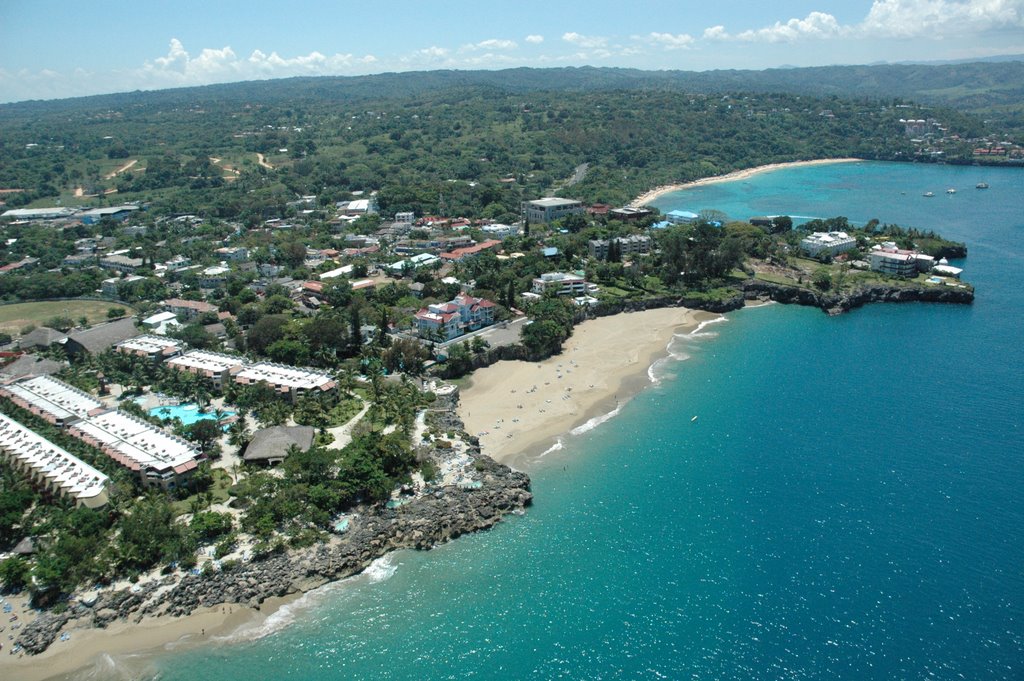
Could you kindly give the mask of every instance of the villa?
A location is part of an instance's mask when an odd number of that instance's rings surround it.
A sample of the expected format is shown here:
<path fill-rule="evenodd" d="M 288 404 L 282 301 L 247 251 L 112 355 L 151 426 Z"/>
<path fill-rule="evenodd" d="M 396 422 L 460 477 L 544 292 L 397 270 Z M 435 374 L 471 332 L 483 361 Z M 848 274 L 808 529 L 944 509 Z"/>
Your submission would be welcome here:
<path fill-rule="evenodd" d="M 494 303 L 486 299 L 473 297 L 463 293 L 446 303 L 432 304 L 418 311 L 415 316 L 417 332 L 422 338 L 450 341 L 470 331 L 476 330 L 493 324 Z"/>
<path fill-rule="evenodd" d="M 559 272 L 550 272 L 533 279 L 531 292 L 540 296 L 553 289 L 559 296 L 568 295 L 574 297 L 585 295 L 597 291 L 597 286 L 586 281 L 582 275 Z"/>

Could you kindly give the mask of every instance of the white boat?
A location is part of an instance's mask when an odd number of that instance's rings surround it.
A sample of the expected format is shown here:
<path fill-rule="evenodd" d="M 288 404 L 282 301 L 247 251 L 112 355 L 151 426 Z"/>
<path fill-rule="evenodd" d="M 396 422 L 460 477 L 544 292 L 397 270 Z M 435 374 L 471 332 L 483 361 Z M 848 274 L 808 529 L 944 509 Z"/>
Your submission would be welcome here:
<path fill-rule="evenodd" d="M 923 193 L 924 198 L 925 197 L 934 197 L 934 193 L 930 191 Z"/>
<path fill-rule="evenodd" d="M 946 193 L 951 195 L 956 193 L 956 189 L 954 188 L 948 188 L 946 191 Z"/>
<path fill-rule="evenodd" d="M 981 183 L 976 184 L 976 188 L 979 189 L 987 189 L 989 188 L 989 184 L 985 182 L 981 182 Z"/>

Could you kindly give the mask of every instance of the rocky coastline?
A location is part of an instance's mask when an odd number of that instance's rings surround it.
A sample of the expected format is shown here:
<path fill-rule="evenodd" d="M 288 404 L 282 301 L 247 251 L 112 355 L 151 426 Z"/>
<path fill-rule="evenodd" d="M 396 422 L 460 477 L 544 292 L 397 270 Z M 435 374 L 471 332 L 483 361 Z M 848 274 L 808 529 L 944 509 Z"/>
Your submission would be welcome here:
<path fill-rule="evenodd" d="M 911 284 L 874 284 L 860 287 L 852 291 L 834 292 L 822 292 L 796 286 L 788 286 L 752 279 L 745 282 L 742 287 L 744 297 L 749 300 L 760 300 L 817 307 L 830 316 L 839 315 L 869 303 L 880 302 L 894 303 L 909 302 L 925 302 L 969 304 L 974 300 L 974 289 L 943 286 L 927 286 Z"/>
<path fill-rule="evenodd" d="M 459 449 L 447 441 L 443 449 L 433 445 L 418 453 L 450 462 L 457 459 L 466 476 L 460 484 L 429 485 L 415 497 L 404 499 L 401 506 L 376 505 L 352 517 L 348 529 L 325 543 L 224 565 L 221 570 L 211 570 L 198 574 L 176 574 L 140 583 L 129 589 L 101 592 L 94 602 L 87 604 L 80 600 L 61 612 L 47 611 L 25 626 L 15 641 L 29 656 L 44 652 L 63 630 L 106 627 L 117 620 L 139 622 L 144 617 L 181 617 L 205 607 L 234 604 L 255 608 L 268 599 L 309 591 L 325 584 L 359 574 L 375 560 L 399 548 L 427 550 L 464 534 L 490 528 L 510 513 L 522 513 L 532 502 L 529 477 L 481 454 L 477 439 L 466 436 Z M 462 426 L 453 412 L 445 409 L 438 414 L 447 424 Z"/>

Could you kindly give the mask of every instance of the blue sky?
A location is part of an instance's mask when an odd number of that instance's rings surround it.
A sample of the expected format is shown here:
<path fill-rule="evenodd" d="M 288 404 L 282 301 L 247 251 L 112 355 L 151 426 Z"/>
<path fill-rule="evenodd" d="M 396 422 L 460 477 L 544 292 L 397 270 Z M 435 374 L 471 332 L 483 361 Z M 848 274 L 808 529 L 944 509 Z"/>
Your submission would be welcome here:
<path fill-rule="evenodd" d="M 293 0 L 273 4 L 227 0 L 92 0 L 0 0 L 0 101 L 7 102 L 304 75 L 346 75 L 445 68 L 478 69 L 593 65 L 682 70 L 739 69 L 977 58 L 1024 53 L 1024 0 L 845 0 L 841 2 L 778 0 L 774 2 L 661 0 L 589 0 L 572 4 L 531 0 L 494 3 L 479 0 L 354 2 L 347 0 Z"/>

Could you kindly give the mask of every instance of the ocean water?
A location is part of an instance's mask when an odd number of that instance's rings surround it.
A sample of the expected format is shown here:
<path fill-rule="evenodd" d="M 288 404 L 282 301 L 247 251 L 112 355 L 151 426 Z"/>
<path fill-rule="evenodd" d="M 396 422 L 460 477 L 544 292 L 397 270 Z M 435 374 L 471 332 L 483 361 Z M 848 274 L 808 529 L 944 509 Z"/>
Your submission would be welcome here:
<path fill-rule="evenodd" d="M 885 221 L 935 230 L 969 244 L 965 275 L 979 290 L 973 306 L 875 305 L 832 319 L 817 310 L 773 305 L 740 311 L 672 343 L 672 356 L 650 370 L 655 382 L 607 422 L 575 436 L 532 468 L 536 504 L 527 514 L 429 552 L 400 552 L 378 561 L 366 574 L 308 594 L 266 621 L 204 646 L 111 660 L 81 678 L 137 677 L 167 679 L 636 679 L 1024 679 L 1024 441 L 1021 388 L 1024 381 L 1024 172 L 995 169 L 860 163 L 779 171 L 662 198 L 659 208 L 719 209 L 736 218 L 775 213 Z"/>

